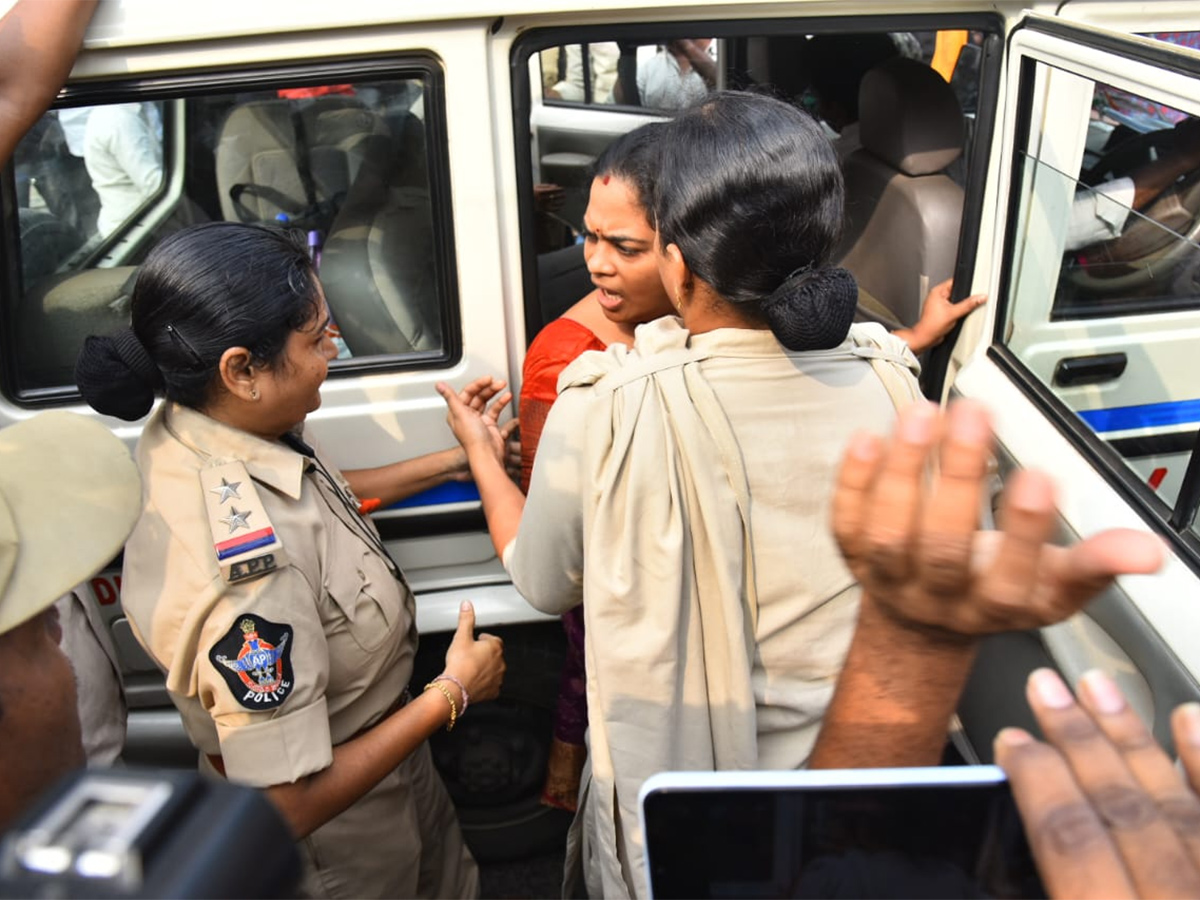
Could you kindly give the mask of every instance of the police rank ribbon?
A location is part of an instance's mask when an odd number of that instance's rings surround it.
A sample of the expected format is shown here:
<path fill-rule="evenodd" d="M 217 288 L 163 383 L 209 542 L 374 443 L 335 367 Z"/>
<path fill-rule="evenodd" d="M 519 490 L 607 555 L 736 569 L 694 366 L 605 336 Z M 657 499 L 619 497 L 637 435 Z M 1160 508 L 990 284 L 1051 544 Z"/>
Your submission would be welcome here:
<path fill-rule="evenodd" d="M 259 577 L 286 565 L 287 558 L 283 546 L 272 525 L 243 463 L 237 460 L 213 465 L 200 471 L 200 481 L 205 500 L 215 553 L 225 580 L 231 584 Z"/>

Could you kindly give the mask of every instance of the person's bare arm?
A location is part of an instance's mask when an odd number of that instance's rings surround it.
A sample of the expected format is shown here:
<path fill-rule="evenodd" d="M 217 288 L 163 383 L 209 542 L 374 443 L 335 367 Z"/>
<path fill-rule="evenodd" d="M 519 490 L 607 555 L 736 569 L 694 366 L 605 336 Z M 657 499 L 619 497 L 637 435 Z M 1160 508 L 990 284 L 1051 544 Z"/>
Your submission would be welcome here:
<path fill-rule="evenodd" d="M 471 476 L 466 453 L 460 445 L 444 450 L 380 467 L 344 471 L 343 474 L 356 496 L 363 500 L 378 499 L 381 506 L 385 507 L 423 491 L 450 481 L 470 481 Z M 483 410 L 494 397 L 505 389 L 507 383 L 485 376 L 469 386 L 474 410 Z M 512 437 L 517 425 L 516 419 L 500 426 L 500 434 L 505 443 L 505 454 L 512 455 Z M 514 459 L 504 459 L 510 476 L 519 472 L 519 446 Z"/>
<path fill-rule="evenodd" d="M 467 470 L 465 453 L 458 447 L 448 449 L 376 468 L 343 471 L 343 474 L 356 496 L 364 500 L 377 497 L 385 507 L 420 492 L 450 481 L 459 480 Z"/>
<path fill-rule="evenodd" d="M 348 808 L 376 785 L 450 718 L 450 704 L 440 690 L 429 689 L 361 735 L 334 748 L 332 765 L 323 770 L 292 783 L 270 786 L 265 792 L 282 814 L 296 839 L 304 837 Z M 473 635 L 475 616 L 471 604 L 464 604 L 460 612 L 458 629 L 446 656 L 445 671 L 459 679 L 467 689 L 472 705 L 498 696 L 505 669 L 502 640 L 482 633 L 477 640 Z M 453 682 L 440 682 L 454 697 L 459 711 L 463 708 L 461 695 Z"/>
<path fill-rule="evenodd" d="M 84 32 L 97 4 L 97 0 L 19 0 L 0 21 L 0 166 L 7 164 L 18 142 L 50 105 L 66 79 L 81 45 Z"/>
<path fill-rule="evenodd" d="M 849 567 L 864 589 L 860 615 L 847 660 L 809 763 L 814 767 L 850 767 L 936 765 L 979 639 L 988 634 L 1043 626 L 1068 618 L 1119 574 L 1156 571 L 1162 560 L 1161 542 L 1143 531 L 1106 531 L 1066 548 L 1046 544 L 1054 525 L 1053 487 L 1046 475 L 1025 471 L 1014 476 L 1004 493 L 998 532 L 976 531 L 991 445 L 988 415 L 979 405 L 961 401 L 951 407 L 944 424 L 933 405 L 915 404 L 902 411 L 890 443 L 869 435 L 856 435 L 844 456 L 834 497 L 833 528 Z M 927 479 L 927 463 L 936 451 L 940 465 L 935 477 Z"/>
<path fill-rule="evenodd" d="M 1130 174 L 1135 189 L 1132 209 L 1140 210 L 1152 201 L 1173 184 L 1176 180 L 1200 167 L 1200 120 L 1186 119 L 1174 127 L 1174 145 L 1160 157 L 1144 165 Z"/>
<path fill-rule="evenodd" d="M 951 302 L 952 279 L 947 279 L 930 290 L 924 301 L 919 321 L 912 328 L 902 328 L 892 332 L 908 344 L 914 355 L 919 355 L 941 342 L 959 320 L 987 302 L 986 294 L 971 295 L 955 303 Z"/>
<path fill-rule="evenodd" d="M 688 60 L 692 67 L 710 89 L 715 88 L 717 83 L 717 68 L 716 63 L 706 50 L 692 39 L 683 39 L 673 43 Z"/>

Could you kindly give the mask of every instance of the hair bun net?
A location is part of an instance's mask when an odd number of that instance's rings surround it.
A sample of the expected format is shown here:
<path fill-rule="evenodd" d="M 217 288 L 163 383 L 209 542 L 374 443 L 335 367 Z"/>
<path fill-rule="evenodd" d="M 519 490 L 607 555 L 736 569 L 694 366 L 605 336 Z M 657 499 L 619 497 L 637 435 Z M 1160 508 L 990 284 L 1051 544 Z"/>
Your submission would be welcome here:
<path fill-rule="evenodd" d="M 831 349 L 844 341 L 852 324 L 858 300 L 858 288 L 853 276 L 846 269 L 829 267 L 793 274 L 762 303 L 761 310 L 777 339 L 788 349 L 798 351 Z"/>
<path fill-rule="evenodd" d="M 137 420 L 148 413 L 154 401 L 154 390 L 161 382 L 161 374 L 132 330 L 127 328 L 112 336 L 91 336 L 86 339 L 76 363 L 76 382 L 85 401 L 99 412 L 129 421 Z"/>

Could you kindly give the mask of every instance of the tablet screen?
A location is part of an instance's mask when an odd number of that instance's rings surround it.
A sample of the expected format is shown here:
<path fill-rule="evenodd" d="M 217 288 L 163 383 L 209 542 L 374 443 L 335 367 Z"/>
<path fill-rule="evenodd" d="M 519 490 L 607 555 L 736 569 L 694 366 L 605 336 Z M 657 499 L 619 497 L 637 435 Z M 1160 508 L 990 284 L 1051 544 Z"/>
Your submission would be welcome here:
<path fill-rule="evenodd" d="M 667 789 L 649 792 L 643 802 L 652 891 L 655 898 L 812 897 L 838 898 L 1045 897 L 1006 782 L 987 784 L 757 788 L 710 790 Z"/>

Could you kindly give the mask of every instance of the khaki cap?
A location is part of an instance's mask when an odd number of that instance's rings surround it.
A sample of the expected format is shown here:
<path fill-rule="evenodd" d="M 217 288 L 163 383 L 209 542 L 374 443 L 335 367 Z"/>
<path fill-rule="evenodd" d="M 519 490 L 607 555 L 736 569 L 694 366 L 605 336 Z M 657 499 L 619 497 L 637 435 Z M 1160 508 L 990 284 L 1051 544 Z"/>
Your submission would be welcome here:
<path fill-rule="evenodd" d="M 50 411 L 0 430 L 0 635 L 47 609 L 56 599 L 103 567 L 117 555 L 142 511 L 140 477 L 125 445 L 101 423 L 70 412 Z"/>

